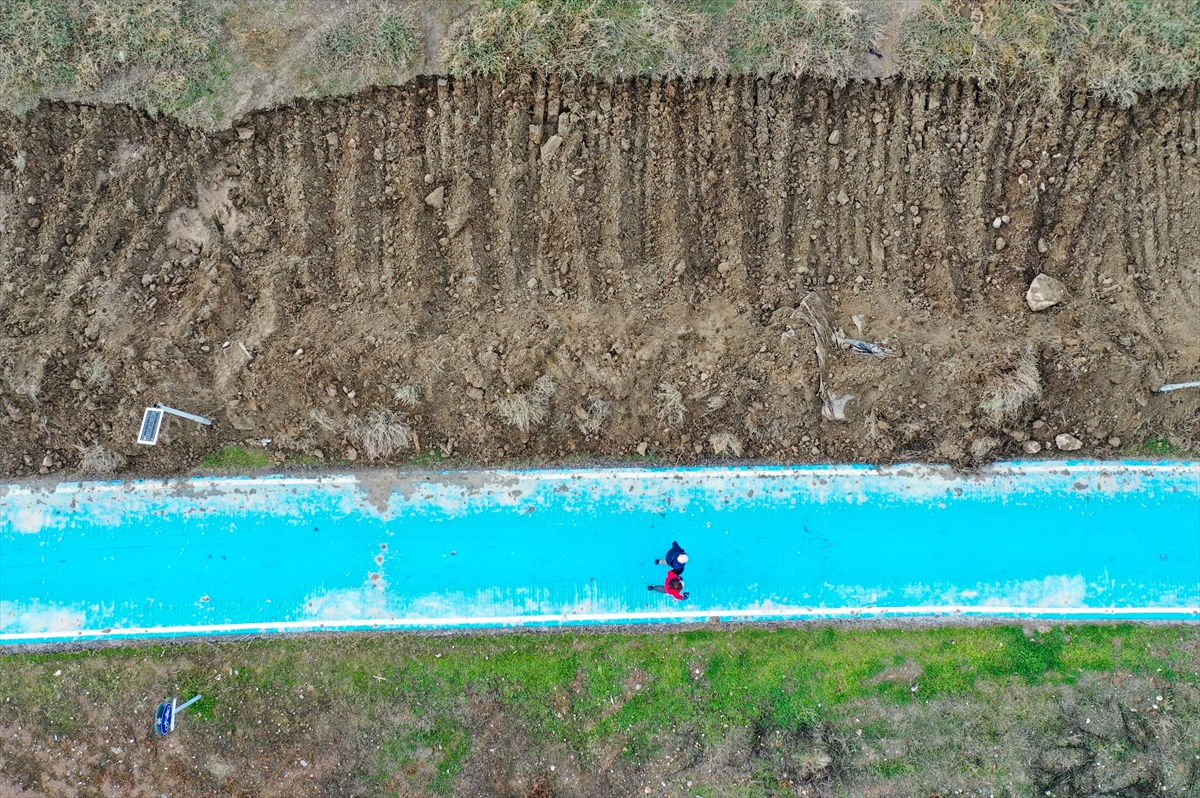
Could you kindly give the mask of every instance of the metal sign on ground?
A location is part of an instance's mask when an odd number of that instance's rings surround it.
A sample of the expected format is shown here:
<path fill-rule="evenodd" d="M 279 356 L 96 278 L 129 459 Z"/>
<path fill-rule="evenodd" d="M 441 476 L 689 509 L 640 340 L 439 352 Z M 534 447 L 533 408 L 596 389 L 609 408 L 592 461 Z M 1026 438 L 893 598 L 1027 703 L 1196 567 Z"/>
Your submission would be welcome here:
<path fill-rule="evenodd" d="M 146 408 L 144 414 L 137 441 L 138 444 L 147 445 L 156 445 L 163 426 L 165 414 L 169 413 L 205 425 L 211 425 L 212 421 L 204 417 L 158 404 L 151 407 Z"/>
<path fill-rule="evenodd" d="M 156 733 L 160 735 L 166 735 L 174 730 L 178 713 L 190 706 L 202 698 L 203 694 L 198 694 L 181 705 L 176 705 L 177 699 L 173 698 L 163 701 L 157 708 L 154 727 Z"/>

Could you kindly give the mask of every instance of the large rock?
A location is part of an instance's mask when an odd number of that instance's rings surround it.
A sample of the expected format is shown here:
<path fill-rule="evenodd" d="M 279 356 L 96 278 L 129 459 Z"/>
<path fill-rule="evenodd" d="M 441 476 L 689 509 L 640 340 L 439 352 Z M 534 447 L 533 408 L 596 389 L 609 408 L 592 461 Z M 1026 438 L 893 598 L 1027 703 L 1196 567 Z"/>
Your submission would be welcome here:
<path fill-rule="evenodd" d="M 1059 450 L 1066 451 L 1074 451 L 1080 449 L 1083 445 L 1082 441 L 1073 435 L 1068 433 L 1063 433 L 1055 436 L 1055 444 Z"/>
<path fill-rule="evenodd" d="M 1031 310 L 1037 312 L 1047 309 L 1064 301 L 1067 297 L 1066 287 L 1058 280 L 1045 274 L 1038 274 L 1031 283 L 1026 295 L 1026 300 Z"/>

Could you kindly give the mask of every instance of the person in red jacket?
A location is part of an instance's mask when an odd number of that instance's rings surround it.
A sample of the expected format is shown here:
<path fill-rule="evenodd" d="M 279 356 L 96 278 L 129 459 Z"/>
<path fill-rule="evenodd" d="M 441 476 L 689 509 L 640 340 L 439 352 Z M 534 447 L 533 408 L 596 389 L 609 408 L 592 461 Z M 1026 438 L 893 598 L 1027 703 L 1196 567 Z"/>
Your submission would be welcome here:
<path fill-rule="evenodd" d="M 650 585 L 646 588 L 651 591 L 666 593 L 672 596 L 677 600 L 687 600 L 690 594 L 687 592 L 683 592 L 684 582 L 675 571 L 669 570 L 665 581 L 663 585 Z"/>

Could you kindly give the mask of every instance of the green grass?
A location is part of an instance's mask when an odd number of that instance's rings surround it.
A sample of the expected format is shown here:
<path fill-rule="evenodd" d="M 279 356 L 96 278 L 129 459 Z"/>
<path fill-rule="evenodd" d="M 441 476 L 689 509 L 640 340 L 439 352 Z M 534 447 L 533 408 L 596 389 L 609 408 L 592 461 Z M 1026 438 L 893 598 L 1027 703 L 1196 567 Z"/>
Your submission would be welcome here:
<path fill-rule="evenodd" d="M 433 448 L 427 448 L 418 455 L 412 457 L 407 461 L 409 465 L 425 468 L 432 468 L 437 467 L 444 463 L 446 459 L 442 454 L 440 450 Z"/>
<path fill-rule="evenodd" d="M 273 460 L 267 453 L 235 445 L 226 445 L 206 455 L 199 466 L 204 469 L 239 471 L 246 471 L 265 467 L 272 464 Z"/>
<path fill-rule="evenodd" d="M 365 64 L 386 69 L 406 69 L 412 66 L 421 46 L 420 34 L 410 17 L 385 5 L 366 4 L 360 6 L 323 34 L 316 45 L 317 64 L 323 69 L 355 69 Z"/>
<path fill-rule="evenodd" d="M 658 771 L 682 740 L 707 752 L 750 739 L 753 778 L 738 794 L 771 796 L 784 773 L 826 773 L 855 788 L 885 780 L 894 794 L 926 794 L 940 787 L 1008 783 L 1012 795 L 1042 792 L 1039 752 L 1061 744 L 1087 716 L 1102 720 L 1081 741 L 1106 768 L 1133 768 L 1136 760 L 1156 757 L 1173 790 L 1184 787 L 1200 733 L 1200 633 L 1193 627 L 1124 625 L 1059 627 L 1040 633 L 1009 626 L 927 629 L 707 629 L 669 634 L 507 634 L 464 637 L 343 636 L 234 643 L 209 643 L 0 658 L 0 723 L 19 724 L 45 739 L 65 734 L 78 741 L 93 733 L 92 706 L 117 707 L 120 723 L 145 723 L 158 699 L 205 694 L 186 720 L 189 747 L 199 751 L 245 738 L 252 752 L 294 739 L 360 765 L 366 778 L 394 793 L 404 781 L 413 790 L 450 795 L 487 738 L 494 748 L 497 734 L 516 735 L 518 755 L 533 763 L 571 756 L 588 768 L 614 749 L 629 768 Z M 1112 707 L 1125 706 L 1134 726 L 1156 693 L 1166 698 L 1154 741 L 1125 739 L 1129 727 L 1112 722 Z M 701 794 L 735 794 L 720 780 L 695 786 Z"/>
<path fill-rule="evenodd" d="M 418 760 L 416 756 L 422 747 L 430 750 L 435 772 L 428 785 L 428 791 L 438 795 L 452 795 L 455 779 L 461 771 L 470 752 L 471 744 L 471 733 L 460 723 L 448 717 L 438 717 L 429 728 L 393 733 L 380 747 L 378 781 L 382 782 L 413 770 Z"/>
<path fill-rule="evenodd" d="M 1159 436 L 1150 436 L 1145 439 L 1139 448 L 1139 453 L 1150 456 L 1177 457 L 1183 455 L 1183 450 L 1178 446 L 1165 437 Z"/>

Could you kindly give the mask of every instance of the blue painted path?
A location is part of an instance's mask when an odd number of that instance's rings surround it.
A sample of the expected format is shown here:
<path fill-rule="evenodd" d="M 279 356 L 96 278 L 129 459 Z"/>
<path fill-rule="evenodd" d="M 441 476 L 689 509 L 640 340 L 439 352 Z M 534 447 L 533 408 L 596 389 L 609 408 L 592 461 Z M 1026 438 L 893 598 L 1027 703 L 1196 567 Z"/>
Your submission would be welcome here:
<path fill-rule="evenodd" d="M 0 645 L 203 634 L 364 629 L 412 629 L 746 619 L 779 620 L 849 617 L 960 616 L 1200 620 L 1200 463 L 1003 463 L 972 476 L 929 465 L 880 468 L 855 466 L 515 471 L 377 472 L 321 477 L 224 478 L 0 487 Z M 645 588 L 666 575 L 652 560 L 663 555 L 675 539 L 692 555 L 684 577 L 691 600 L 680 602 Z"/>

